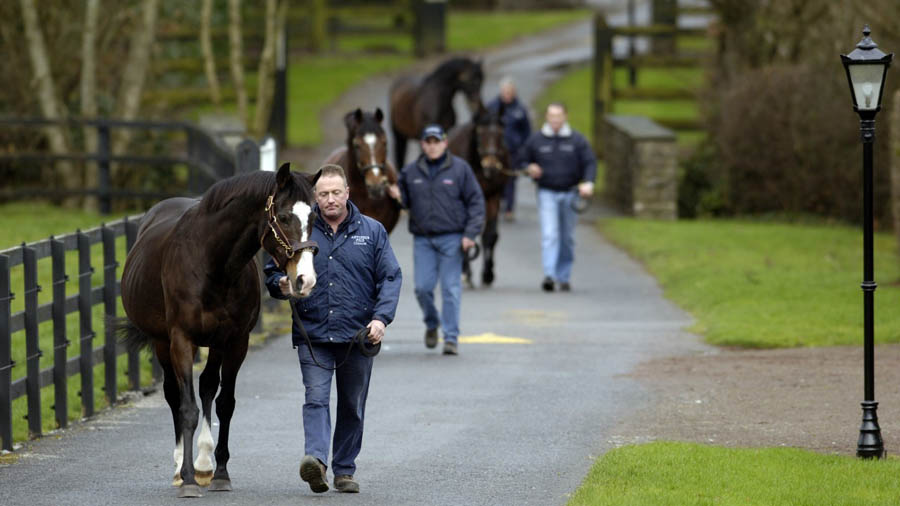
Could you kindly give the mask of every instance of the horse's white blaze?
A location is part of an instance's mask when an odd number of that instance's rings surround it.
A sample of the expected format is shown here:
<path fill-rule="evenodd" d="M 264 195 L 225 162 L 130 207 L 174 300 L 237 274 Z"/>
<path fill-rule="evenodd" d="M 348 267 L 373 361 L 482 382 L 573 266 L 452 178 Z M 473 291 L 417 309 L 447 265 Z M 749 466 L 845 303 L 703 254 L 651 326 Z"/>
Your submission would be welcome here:
<path fill-rule="evenodd" d="M 316 282 L 316 275 L 313 264 L 313 253 L 307 249 L 301 252 L 299 260 L 296 263 L 295 272 L 289 275 L 292 287 L 296 281 L 298 276 L 302 277 L 302 286 L 298 287 L 300 295 L 304 297 L 308 295 L 314 287 Z M 297 215 L 301 223 L 301 243 L 309 240 L 308 225 L 311 209 L 309 205 L 303 202 L 297 202 L 293 208 L 294 215 Z"/>
<path fill-rule="evenodd" d="M 370 133 L 363 135 L 363 140 L 369 147 L 370 154 L 371 160 L 370 165 L 376 165 L 375 154 L 375 146 L 377 139 L 377 135 Z"/>
<path fill-rule="evenodd" d="M 196 471 L 213 471 L 213 466 L 211 457 L 214 447 L 214 441 L 211 432 L 209 422 L 204 418 L 202 422 L 201 432 L 198 438 L 198 447 L 199 451 L 194 463 L 194 467 Z"/>
<path fill-rule="evenodd" d="M 175 464 L 175 472 L 173 476 L 180 477 L 183 460 L 183 441 L 179 438 L 173 453 L 173 456 Z"/>

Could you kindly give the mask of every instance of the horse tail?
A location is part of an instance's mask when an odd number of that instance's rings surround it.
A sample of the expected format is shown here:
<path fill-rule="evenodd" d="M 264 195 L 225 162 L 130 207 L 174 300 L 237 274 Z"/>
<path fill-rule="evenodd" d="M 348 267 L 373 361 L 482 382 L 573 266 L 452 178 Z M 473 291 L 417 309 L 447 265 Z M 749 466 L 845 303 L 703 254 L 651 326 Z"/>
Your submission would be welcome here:
<path fill-rule="evenodd" d="M 151 337 L 140 329 L 126 317 L 107 317 L 106 325 L 113 329 L 113 333 L 116 335 L 118 342 L 122 344 L 130 351 L 139 351 L 143 348 L 149 348 L 152 341 Z"/>

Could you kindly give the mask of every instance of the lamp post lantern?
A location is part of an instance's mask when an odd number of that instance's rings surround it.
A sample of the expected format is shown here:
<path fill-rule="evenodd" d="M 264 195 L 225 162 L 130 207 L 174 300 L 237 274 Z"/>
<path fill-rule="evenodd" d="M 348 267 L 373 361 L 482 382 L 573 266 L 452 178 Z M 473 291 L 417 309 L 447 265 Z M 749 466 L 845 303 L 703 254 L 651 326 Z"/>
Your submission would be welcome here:
<path fill-rule="evenodd" d="M 863 413 L 856 455 L 863 458 L 880 458 L 884 456 L 884 446 L 877 418 L 877 404 L 874 393 L 874 292 L 877 286 L 874 280 L 873 257 L 873 144 L 875 136 L 875 116 L 880 109 L 886 73 L 893 55 L 882 52 L 870 37 L 871 30 L 867 24 L 863 29 L 863 38 L 849 55 L 841 55 L 850 87 L 854 109 L 860 117 L 860 128 L 863 147 L 863 194 L 864 278 L 861 285 L 864 297 L 864 399 L 861 404 Z"/>

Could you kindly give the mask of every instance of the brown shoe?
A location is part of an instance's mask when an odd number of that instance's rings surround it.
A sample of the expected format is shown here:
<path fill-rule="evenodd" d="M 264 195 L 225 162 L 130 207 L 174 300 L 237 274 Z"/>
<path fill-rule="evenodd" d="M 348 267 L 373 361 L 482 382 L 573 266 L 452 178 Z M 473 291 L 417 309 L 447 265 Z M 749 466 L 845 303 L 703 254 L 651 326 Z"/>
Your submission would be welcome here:
<path fill-rule="evenodd" d="M 326 467 L 316 457 L 309 455 L 305 455 L 301 461 L 299 472 L 302 480 L 308 483 L 311 489 L 315 493 L 323 493 L 329 490 L 326 475 Z"/>
<path fill-rule="evenodd" d="M 335 476 L 334 481 L 334 486 L 337 491 L 343 493 L 359 493 L 359 484 L 353 480 L 353 475 L 341 475 L 339 476 Z"/>
<path fill-rule="evenodd" d="M 435 329 L 427 329 L 424 338 L 425 342 L 425 346 L 430 349 L 436 347 L 438 342 L 438 331 L 435 327 Z"/>

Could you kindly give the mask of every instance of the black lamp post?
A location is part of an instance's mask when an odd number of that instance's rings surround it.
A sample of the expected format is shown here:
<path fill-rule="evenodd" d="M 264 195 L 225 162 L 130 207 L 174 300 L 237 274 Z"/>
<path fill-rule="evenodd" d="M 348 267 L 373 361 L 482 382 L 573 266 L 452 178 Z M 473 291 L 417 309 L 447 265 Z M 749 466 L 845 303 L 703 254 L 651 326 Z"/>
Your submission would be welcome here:
<path fill-rule="evenodd" d="M 841 55 L 851 90 L 854 108 L 860 118 L 860 128 L 863 145 L 864 237 L 864 278 L 861 285 L 864 296 L 864 400 L 861 404 L 863 413 L 856 456 L 866 458 L 880 458 L 884 456 L 884 446 L 877 418 L 877 403 L 874 396 L 874 292 L 877 286 L 874 280 L 873 263 L 873 145 L 875 134 L 875 116 L 880 109 L 885 77 L 893 55 L 882 52 L 870 37 L 870 27 L 865 25 L 863 31 L 863 38 L 849 55 Z"/>

